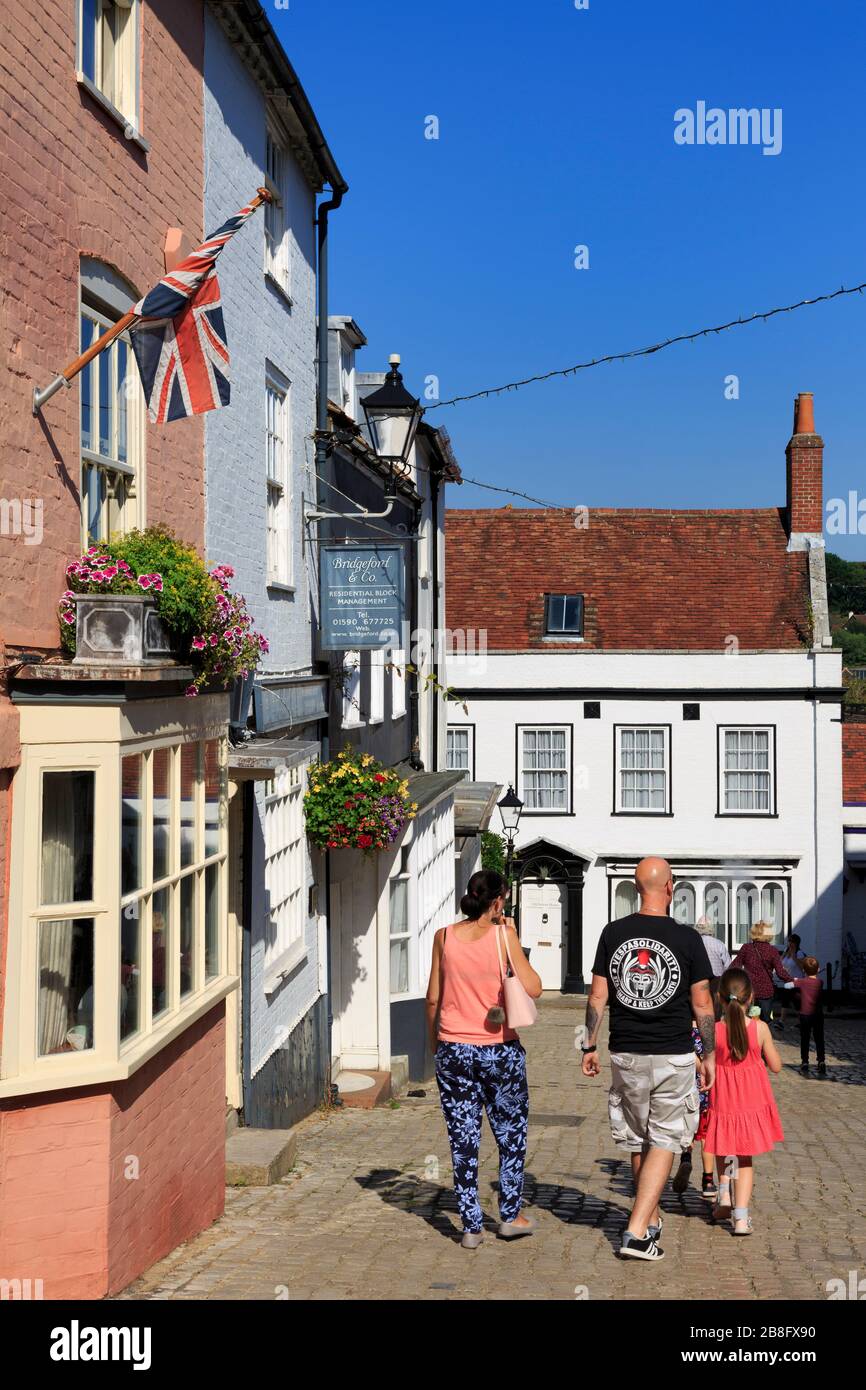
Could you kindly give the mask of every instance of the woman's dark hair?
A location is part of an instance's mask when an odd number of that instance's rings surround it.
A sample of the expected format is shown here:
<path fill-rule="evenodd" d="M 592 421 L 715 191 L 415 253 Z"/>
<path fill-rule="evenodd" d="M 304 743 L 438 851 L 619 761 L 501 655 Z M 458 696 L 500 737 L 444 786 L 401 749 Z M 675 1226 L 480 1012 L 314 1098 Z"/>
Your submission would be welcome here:
<path fill-rule="evenodd" d="M 742 1061 L 749 1054 L 746 1010 L 750 1005 L 753 997 L 751 982 L 746 972 L 738 968 L 730 968 L 722 975 L 719 985 L 719 1001 L 726 1026 L 728 1047 L 731 1055 L 735 1061 Z"/>
<path fill-rule="evenodd" d="M 497 898 L 506 896 L 506 880 L 500 873 L 490 870 L 481 870 L 471 876 L 467 885 L 467 890 L 461 900 L 460 907 L 465 916 L 471 920 L 476 920 L 488 911 L 493 901 Z"/>

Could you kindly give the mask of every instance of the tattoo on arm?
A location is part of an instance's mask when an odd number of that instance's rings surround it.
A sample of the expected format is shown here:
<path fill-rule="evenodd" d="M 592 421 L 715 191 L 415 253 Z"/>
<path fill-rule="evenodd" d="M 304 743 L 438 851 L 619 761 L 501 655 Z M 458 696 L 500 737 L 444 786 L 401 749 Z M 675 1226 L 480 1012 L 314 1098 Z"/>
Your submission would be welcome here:
<path fill-rule="evenodd" d="M 601 1013 L 596 1009 L 590 997 L 587 1004 L 585 1024 L 586 1028 L 586 1046 L 595 1042 L 601 1021 Z"/>
<path fill-rule="evenodd" d="M 715 1021 L 712 1013 L 698 1015 L 696 1019 L 705 1055 L 715 1054 Z"/>

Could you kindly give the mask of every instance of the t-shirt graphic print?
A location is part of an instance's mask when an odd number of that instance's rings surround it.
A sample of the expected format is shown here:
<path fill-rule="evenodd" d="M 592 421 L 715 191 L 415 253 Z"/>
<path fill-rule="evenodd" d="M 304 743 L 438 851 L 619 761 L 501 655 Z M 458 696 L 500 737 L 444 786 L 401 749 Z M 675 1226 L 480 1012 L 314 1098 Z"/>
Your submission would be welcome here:
<path fill-rule="evenodd" d="M 691 984 L 711 978 L 712 972 L 702 938 L 694 928 L 654 914 L 635 913 L 606 925 L 599 941 L 592 972 L 607 978 L 610 1009 L 610 1051 L 646 1054 L 679 1055 L 693 1052 Z"/>
<path fill-rule="evenodd" d="M 622 943 L 612 954 L 608 968 L 617 998 L 624 1006 L 640 1010 L 650 1010 L 662 1007 L 675 995 L 681 979 L 681 968 L 676 955 L 659 940 L 649 937 L 638 937 Z"/>

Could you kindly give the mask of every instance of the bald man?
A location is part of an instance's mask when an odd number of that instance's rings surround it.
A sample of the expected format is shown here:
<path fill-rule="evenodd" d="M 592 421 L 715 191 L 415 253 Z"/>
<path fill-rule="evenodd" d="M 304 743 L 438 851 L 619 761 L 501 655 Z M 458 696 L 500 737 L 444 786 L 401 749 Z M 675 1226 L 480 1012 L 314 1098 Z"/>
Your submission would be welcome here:
<path fill-rule="evenodd" d="M 635 881 L 640 899 L 640 911 L 607 924 L 600 937 L 587 1007 L 582 1072 L 591 1079 L 600 1073 L 597 1039 L 605 1007 L 610 1002 L 610 1055 L 612 1082 L 608 1098 L 611 1134 L 618 1147 L 630 1153 L 635 1187 L 635 1199 L 619 1255 L 651 1261 L 665 1258 L 659 1243 L 662 1228 L 659 1201 L 675 1156 L 691 1143 L 699 1121 L 699 1099 L 695 1084 L 696 1057 L 692 1035 L 692 1019 L 696 1020 L 704 1047 L 699 1087 L 707 1091 L 715 1078 L 715 1025 L 709 982 L 712 973 L 703 940 L 691 925 L 677 924 L 669 915 L 674 890 L 670 866 L 663 858 L 649 857 L 637 864 Z"/>

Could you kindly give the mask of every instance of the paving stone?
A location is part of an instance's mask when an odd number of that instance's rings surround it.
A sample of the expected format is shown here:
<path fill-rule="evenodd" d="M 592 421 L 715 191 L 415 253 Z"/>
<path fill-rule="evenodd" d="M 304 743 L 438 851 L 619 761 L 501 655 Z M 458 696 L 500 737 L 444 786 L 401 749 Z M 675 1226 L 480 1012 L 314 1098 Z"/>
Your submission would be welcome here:
<path fill-rule="evenodd" d="M 798 1075 L 798 1038 L 790 1027 L 779 1041 L 785 1067 L 773 1084 L 786 1135 L 786 1144 L 755 1162 L 754 1238 L 740 1242 L 709 1221 L 709 1205 L 699 1197 L 700 1165 L 695 1165 L 691 1188 L 681 1198 L 668 1189 L 663 1197 L 665 1262 L 652 1268 L 621 1263 L 615 1256 L 630 1207 L 630 1167 L 612 1144 L 607 1124 L 605 1071 L 595 1083 L 583 1078 L 572 1042 L 580 1001 L 543 1001 L 537 1025 L 526 1032 L 532 1107 L 546 1124 L 530 1127 L 525 1201 L 538 1223 L 536 1235 L 511 1245 L 495 1239 L 497 1156 L 486 1124 L 480 1159 L 480 1190 L 488 1234 L 474 1253 L 461 1250 L 449 1150 L 434 1085 L 425 1099 L 403 1103 L 398 1110 L 345 1110 L 311 1117 L 294 1130 L 297 1150 L 292 1173 L 268 1187 L 228 1188 L 225 1215 L 211 1229 L 161 1261 L 118 1297 L 125 1299 L 275 1299 L 278 1286 L 287 1287 L 290 1300 L 573 1300 L 585 1286 L 590 1299 L 826 1299 L 828 1279 L 866 1276 L 866 1193 L 860 1179 L 866 1132 L 866 1020 L 828 1016 L 827 1038 L 829 1073 L 845 1084 Z"/>

